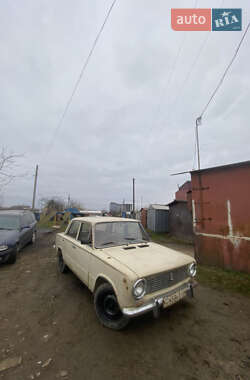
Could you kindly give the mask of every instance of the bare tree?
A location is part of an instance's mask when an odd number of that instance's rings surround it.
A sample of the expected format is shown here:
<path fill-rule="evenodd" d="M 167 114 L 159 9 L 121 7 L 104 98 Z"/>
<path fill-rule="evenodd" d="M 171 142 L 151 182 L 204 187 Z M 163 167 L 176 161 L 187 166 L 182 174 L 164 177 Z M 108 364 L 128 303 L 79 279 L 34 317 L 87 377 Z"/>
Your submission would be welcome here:
<path fill-rule="evenodd" d="M 9 152 L 6 148 L 2 148 L 0 152 L 0 191 L 2 190 L 4 186 L 8 185 L 16 176 L 13 172 L 13 169 L 16 164 L 16 159 L 20 157 L 21 157 L 21 155 L 13 154 Z"/>
<path fill-rule="evenodd" d="M 52 211 L 63 211 L 65 207 L 65 203 L 64 202 L 61 198 L 57 197 L 52 197 L 48 198 L 44 198 L 40 199 L 41 205 L 42 203 L 42 208 L 46 210 L 47 213 L 49 213 Z"/>
<path fill-rule="evenodd" d="M 84 210 L 84 205 L 79 201 L 75 199 L 71 199 L 68 205 L 69 208 L 75 208 L 79 210 Z"/>

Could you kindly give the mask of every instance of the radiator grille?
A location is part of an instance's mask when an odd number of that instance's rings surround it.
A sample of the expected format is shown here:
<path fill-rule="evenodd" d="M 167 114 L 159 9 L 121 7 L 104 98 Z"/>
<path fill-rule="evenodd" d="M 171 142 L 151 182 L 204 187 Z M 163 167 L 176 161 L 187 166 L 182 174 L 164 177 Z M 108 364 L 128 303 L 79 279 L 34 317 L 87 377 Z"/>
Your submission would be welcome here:
<path fill-rule="evenodd" d="M 156 292 L 163 289 L 171 287 L 180 282 L 184 280 L 188 277 L 187 266 L 177 268 L 173 270 L 154 275 L 151 276 L 146 278 L 147 282 L 147 289 L 146 293 L 148 294 Z"/>

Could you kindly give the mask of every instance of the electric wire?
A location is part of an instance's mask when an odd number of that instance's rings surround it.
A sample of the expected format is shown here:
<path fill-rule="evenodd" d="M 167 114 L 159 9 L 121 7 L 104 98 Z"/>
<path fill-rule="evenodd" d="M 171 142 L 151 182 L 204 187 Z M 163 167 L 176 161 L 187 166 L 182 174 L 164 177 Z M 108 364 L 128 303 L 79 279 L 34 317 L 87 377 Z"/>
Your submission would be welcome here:
<path fill-rule="evenodd" d="M 235 59 L 236 58 L 244 39 L 248 31 L 250 26 L 250 22 L 249 22 L 246 28 L 244 33 L 241 38 L 239 43 L 232 57 L 223 74 L 216 87 L 205 106 L 200 115 L 199 118 L 202 118 L 208 107 L 215 96 L 217 92 L 221 86 L 227 74 Z"/>
<path fill-rule="evenodd" d="M 88 55 L 84 62 L 77 80 L 74 86 L 71 94 L 67 102 L 63 112 L 60 118 L 51 141 L 49 145 L 48 149 L 46 153 L 52 148 L 54 140 L 63 123 L 63 122 L 71 104 L 74 96 L 78 88 L 82 78 L 85 72 L 95 48 L 102 33 L 111 13 L 114 7 L 117 0 L 114 0 L 109 8 L 109 9 L 99 30 L 90 50 Z"/>
<path fill-rule="evenodd" d="M 162 89 L 159 102 L 157 108 L 156 106 L 155 116 L 151 119 L 160 121 L 160 117 L 159 119 L 161 109 L 162 107 L 161 101 L 165 92 L 168 90 L 172 78 L 174 78 L 177 64 L 183 48 L 186 38 L 187 34 L 185 33 L 182 39 L 177 52 L 175 59 L 174 59 L 172 67 L 169 72 L 168 78 L 166 84 L 166 86 Z M 198 4 L 198 0 L 195 0 L 194 4 L 194 8 L 197 8 Z M 150 134 L 153 128 L 152 126 L 149 131 L 149 135 Z"/>
<path fill-rule="evenodd" d="M 175 73 L 177 64 L 186 39 L 186 34 L 184 34 L 184 35 L 179 46 L 177 53 L 173 62 L 173 64 L 169 72 L 166 84 L 162 90 L 161 92 L 160 99 L 160 100 L 156 109 L 155 115 L 153 119 L 154 120 L 158 120 L 160 115 L 161 108 L 162 106 L 161 101 L 164 95 L 168 89 L 172 79 Z"/>

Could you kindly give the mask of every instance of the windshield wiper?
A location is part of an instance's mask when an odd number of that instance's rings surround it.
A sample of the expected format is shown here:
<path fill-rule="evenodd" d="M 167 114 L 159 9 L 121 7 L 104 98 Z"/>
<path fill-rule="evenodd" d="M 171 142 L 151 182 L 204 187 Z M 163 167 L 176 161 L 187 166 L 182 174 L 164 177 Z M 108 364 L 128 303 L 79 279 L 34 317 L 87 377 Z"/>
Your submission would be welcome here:
<path fill-rule="evenodd" d="M 111 244 L 115 244 L 115 242 L 113 241 L 108 241 L 110 242 L 106 242 L 101 244 L 102 246 Z"/>

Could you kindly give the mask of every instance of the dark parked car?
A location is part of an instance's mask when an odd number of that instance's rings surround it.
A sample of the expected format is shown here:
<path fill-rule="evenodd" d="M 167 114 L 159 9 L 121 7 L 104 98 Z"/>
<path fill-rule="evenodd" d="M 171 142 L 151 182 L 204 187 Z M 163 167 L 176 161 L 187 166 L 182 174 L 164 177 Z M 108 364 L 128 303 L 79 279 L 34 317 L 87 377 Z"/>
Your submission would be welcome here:
<path fill-rule="evenodd" d="M 36 221 L 35 217 L 33 213 L 29 211 L 13 210 L 0 210 L 0 263 L 6 262 L 11 264 L 15 263 L 17 254 L 23 247 L 29 243 L 34 243 L 36 239 Z"/>

